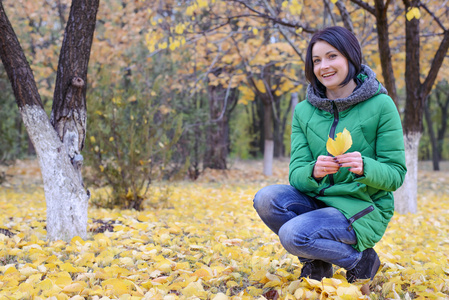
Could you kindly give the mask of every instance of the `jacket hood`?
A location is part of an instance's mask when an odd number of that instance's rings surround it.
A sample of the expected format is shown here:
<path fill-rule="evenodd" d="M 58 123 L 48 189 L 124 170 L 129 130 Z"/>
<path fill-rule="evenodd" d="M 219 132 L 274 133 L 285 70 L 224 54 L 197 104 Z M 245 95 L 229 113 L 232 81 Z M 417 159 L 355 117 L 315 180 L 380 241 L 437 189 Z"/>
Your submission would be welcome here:
<path fill-rule="evenodd" d="M 343 111 L 356 104 L 364 101 L 378 94 L 387 94 L 387 90 L 383 86 L 376 78 L 376 74 L 366 65 L 362 65 L 362 68 L 356 79 L 357 87 L 349 97 L 332 100 L 329 99 L 320 95 L 320 93 L 309 84 L 307 88 L 307 101 L 314 106 L 322 110 L 333 113 L 333 107 L 332 103 L 334 101 L 339 112 Z"/>

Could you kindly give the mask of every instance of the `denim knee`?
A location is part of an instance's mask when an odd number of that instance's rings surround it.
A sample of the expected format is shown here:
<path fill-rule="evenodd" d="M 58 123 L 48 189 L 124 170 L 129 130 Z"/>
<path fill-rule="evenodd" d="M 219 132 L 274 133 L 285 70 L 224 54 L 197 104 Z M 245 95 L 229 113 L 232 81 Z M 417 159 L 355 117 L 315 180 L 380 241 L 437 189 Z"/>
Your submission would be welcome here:
<path fill-rule="evenodd" d="M 273 199 L 273 195 L 270 191 L 269 186 L 265 187 L 258 191 L 254 197 L 253 202 L 253 206 L 257 212 L 261 217 L 268 215 L 271 211 L 271 204 Z"/>
<path fill-rule="evenodd" d="M 294 226 L 291 226 L 291 223 L 285 223 L 279 230 L 278 236 L 283 247 L 290 253 L 294 255 L 301 255 L 302 253 L 301 249 L 308 246 L 308 245 L 311 240 L 304 234 Z"/>

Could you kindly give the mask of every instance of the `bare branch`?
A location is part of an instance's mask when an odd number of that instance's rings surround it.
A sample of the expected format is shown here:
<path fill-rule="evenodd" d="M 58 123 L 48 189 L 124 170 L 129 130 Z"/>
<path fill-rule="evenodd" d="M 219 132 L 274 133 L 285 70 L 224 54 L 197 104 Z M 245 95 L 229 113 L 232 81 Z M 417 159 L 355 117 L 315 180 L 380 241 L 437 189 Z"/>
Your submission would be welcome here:
<path fill-rule="evenodd" d="M 304 63 L 304 61 L 301 51 L 296 46 L 289 38 L 282 27 L 280 26 L 276 26 L 279 30 L 282 35 L 293 49 L 297 54 Z M 273 9 L 266 0 L 264 0 L 265 4 L 273 17 L 275 17 L 275 13 Z"/>
<path fill-rule="evenodd" d="M 421 92 L 423 96 L 429 94 L 436 79 L 438 73 L 443 63 L 445 56 L 449 49 L 449 31 L 445 31 L 444 37 L 443 38 L 432 62 L 430 69 L 422 86 Z"/>
<path fill-rule="evenodd" d="M 442 23 L 438 17 L 436 17 L 434 13 L 430 11 L 426 4 L 421 3 L 420 6 L 424 8 L 428 14 L 432 16 L 435 21 L 440 27 L 441 29 L 442 27 L 442 30 L 446 32 L 447 31 L 445 27 Z"/>
<path fill-rule="evenodd" d="M 268 20 L 276 24 L 277 24 L 288 27 L 297 29 L 301 28 L 304 32 L 311 33 L 315 33 L 316 31 L 317 30 L 303 25 L 299 23 L 291 23 L 286 21 L 269 15 L 258 11 L 246 3 L 245 1 L 241 0 L 229 0 L 230 2 L 234 2 L 238 3 L 242 5 L 253 12 L 257 14 L 257 16 L 255 15 L 249 15 L 247 16 L 263 18 Z"/>
<path fill-rule="evenodd" d="M 377 14 L 376 13 L 375 8 L 362 0 L 349 0 L 353 3 L 356 4 L 364 9 L 373 15 Z"/>
<path fill-rule="evenodd" d="M 337 8 L 338 8 L 344 24 L 345 28 L 346 28 L 352 32 L 354 32 L 352 21 L 346 7 L 342 1 L 337 1 L 336 4 Z"/>
<path fill-rule="evenodd" d="M 325 11 L 327 10 L 329 14 L 331 19 L 332 19 L 332 24 L 335 25 L 336 25 L 336 20 L 334 15 L 333 14 L 328 1 L 327 0 L 323 0 L 325 6 L 324 10 L 323 15 L 326 16 L 326 15 Z M 323 18 L 323 22 L 325 22 L 325 17 Z"/>

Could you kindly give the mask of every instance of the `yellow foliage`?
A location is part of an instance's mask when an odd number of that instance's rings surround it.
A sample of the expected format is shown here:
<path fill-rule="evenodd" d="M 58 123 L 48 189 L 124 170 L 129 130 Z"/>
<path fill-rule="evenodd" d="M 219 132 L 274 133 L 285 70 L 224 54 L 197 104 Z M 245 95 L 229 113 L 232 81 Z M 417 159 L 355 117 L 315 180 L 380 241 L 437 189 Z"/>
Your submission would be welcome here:
<path fill-rule="evenodd" d="M 257 89 L 260 93 L 266 93 L 266 89 L 264 81 L 262 79 L 258 79 L 256 80 L 255 81 L 255 85 Z"/>
<path fill-rule="evenodd" d="M 255 94 L 253 90 L 246 86 L 239 86 L 238 89 L 241 93 L 239 101 L 239 103 L 246 105 L 251 101 L 253 101 L 255 98 Z"/>
<path fill-rule="evenodd" d="M 406 13 L 406 17 L 408 21 L 410 21 L 414 18 L 419 19 L 421 18 L 421 14 L 419 8 L 417 7 L 413 7 Z"/>
<path fill-rule="evenodd" d="M 338 270 L 333 277 L 317 281 L 309 279 L 299 281 L 301 265 L 296 257 L 286 252 L 275 235 L 261 222 L 252 206 L 253 196 L 261 186 L 278 183 L 287 184 L 288 172 L 288 160 L 279 160 L 274 165 L 274 177 L 268 178 L 262 174 L 261 162 L 239 162 L 226 171 L 206 170 L 196 182 L 179 182 L 173 186 L 169 201 L 170 209 L 148 209 L 142 212 L 109 210 L 89 208 L 89 219 L 116 220 L 113 232 L 91 233 L 85 241 L 76 236 L 69 244 L 62 241 L 46 242 L 45 234 L 37 233 L 45 227 L 45 213 L 45 201 L 42 186 L 33 185 L 33 189 L 18 187 L 31 181 L 27 174 L 13 178 L 25 177 L 24 182 L 0 188 L 0 224 L 15 233 L 12 237 L 0 235 L 0 299 L 159 299 L 163 300 L 200 299 L 230 300 L 237 299 L 267 299 L 265 293 L 270 290 L 279 292 L 279 300 L 318 299 L 371 299 L 360 292 L 362 283 L 350 284 L 346 281 L 343 270 Z M 449 265 L 447 254 L 449 227 L 449 172 L 419 172 L 419 213 L 413 216 L 395 214 L 383 239 L 375 246 L 383 266 L 372 283 L 372 299 L 447 299 L 449 295 Z M 28 166 L 26 172 L 37 174 Z M 91 221 L 88 228 L 92 228 L 96 225 Z"/>

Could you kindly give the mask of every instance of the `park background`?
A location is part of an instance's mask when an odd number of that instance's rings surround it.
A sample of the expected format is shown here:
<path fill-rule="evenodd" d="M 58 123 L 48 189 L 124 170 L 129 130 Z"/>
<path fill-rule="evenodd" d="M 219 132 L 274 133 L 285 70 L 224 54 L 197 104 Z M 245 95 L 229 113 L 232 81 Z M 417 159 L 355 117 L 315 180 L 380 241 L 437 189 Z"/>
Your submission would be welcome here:
<path fill-rule="evenodd" d="M 78 298 L 165 299 L 346 299 L 365 298 L 359 291 L 360 285 L 348 285 L 338 269 L 334 280 L 298 282 L 300 267 L 298 260 L 285 252 L 274 235 L 263 226 L 252 208 L 252 195 L 267 184 L 287 183 L 290 127 L 293 106 L 304 98 L 306 86 L 303 59 L 310 36 L 320 28 L 333 25 L 345 26 L 354 32 L 361 42 L 365 64 L 373 68 L 394 99 L 403 120 L 406 137 L 412 137 L 419 165 L 417 175 L 416 211 L 395 215 L 385 237 L 376 247 L 384 265 L 373 283 L 371 299 L 445 299 L 449 296 L 448 225 L 448 150 L 447 117 L 449 109 L 447 73 L 448 1 L 133 1 L 103 0 L 99 4 L 87 78 L 87 123 L 83 175 L 85 185 L 90 191 L 86 238 L 47 241 L 45 194 L 35 151 L 22 120 L 6 70 L 0 68 L 0 162 L 0 196 L 2 212 L 0 227 L 0 299 Z M 42 105 L 50 117 L 52 109 L 61 46 L 71 6 L 71 1 L 3 1 L 3 5 L 34 74 Z M 433 66 L 443 52 L 439 68 Z"/>

